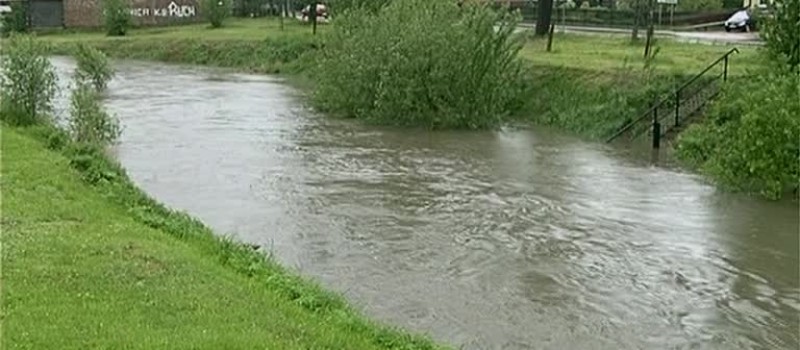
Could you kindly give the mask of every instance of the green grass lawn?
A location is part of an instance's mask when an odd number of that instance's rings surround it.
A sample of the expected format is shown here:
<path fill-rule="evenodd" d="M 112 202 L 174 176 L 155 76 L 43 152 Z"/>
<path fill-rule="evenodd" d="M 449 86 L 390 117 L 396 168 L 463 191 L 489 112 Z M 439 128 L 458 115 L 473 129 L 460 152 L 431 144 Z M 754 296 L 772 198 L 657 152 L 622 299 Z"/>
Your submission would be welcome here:
<path fill-rule="evenodd" d="M 552 52 L 546 52 L 546 39 L 528 40 L 520 55 L 536 64 L 609 72 L 629 68 L 641 68 L 643 64 L 644 43 L 633 44 L 627 37 L 608 35 L 595 35 L 557 34 L 554 38 Z M 735 47 L 741 52 L 731 56 L 730 67 L 730 75 L 741 75 L 752 69 L 762 67 L 764 61 L 757 48 L 750 46 L 741 46 L 717 45 L 679 42 L 669 38 L 657 39 L 655 46 L 659 48 L 655 61 L 655 69 L 659 72 L 680 75 L 689 75 L 698 73 L 729 50 Z"/>
<path fill-rule="evenodd" d="M 270 261 L 258 261 L 248 249 L 217 238 L 182 216 L 158 214 L 164 211 L 136 197 L 125 180 L 113 176 L 97 185 L 88 185 L 64 153 L 48 150 L 26 130 L 2 126 L 2 345 L 3 349 L 431 349 L 432 343 L 370 324 L 346 307 L 339 297 L 328 295 L 316 286 L 292 276 Z"/>

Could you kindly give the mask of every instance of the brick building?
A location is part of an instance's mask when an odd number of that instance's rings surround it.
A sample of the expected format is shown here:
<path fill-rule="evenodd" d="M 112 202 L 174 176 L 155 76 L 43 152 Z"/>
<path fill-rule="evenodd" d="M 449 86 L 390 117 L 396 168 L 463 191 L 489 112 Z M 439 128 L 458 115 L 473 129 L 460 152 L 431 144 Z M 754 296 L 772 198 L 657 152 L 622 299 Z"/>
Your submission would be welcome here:
<path fill-rule="evenodd" d="M 29 13 L 31 17 L 31 24 L 35 27 L 57 27 L 76 28 L 99 27 L 103 25 L 102 10 L 102 0 L 26 0 L 28 3 Z M 201 21 L 198 0 L 128 0 L 135 25 L 165 25 Z"/>

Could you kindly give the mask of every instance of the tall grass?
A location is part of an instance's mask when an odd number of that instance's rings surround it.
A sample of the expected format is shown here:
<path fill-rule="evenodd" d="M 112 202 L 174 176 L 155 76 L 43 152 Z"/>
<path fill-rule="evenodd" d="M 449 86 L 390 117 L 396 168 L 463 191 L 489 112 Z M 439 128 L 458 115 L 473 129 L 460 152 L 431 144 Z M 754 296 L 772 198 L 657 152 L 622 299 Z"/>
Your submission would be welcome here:
<path fill-rule="evenodd" d="M 313 96 L 314 103 L 321 109 L 334 114 L 390 125 L 424 126 L 431 128 L 485 128 L 495 126 L 520 108 L 526 89 L 523 64 L 517 56 L 523 42 L 514 33 L 519 17 L 505 12 L 495 12 L 482 5 L 467 5 L 460 7 L 454 2 L 446 0 L 395 0 L 374 15 L 362 8 L 349 11 L 338 17 L 321 53 L 314 75 L 317 84 Z"/>

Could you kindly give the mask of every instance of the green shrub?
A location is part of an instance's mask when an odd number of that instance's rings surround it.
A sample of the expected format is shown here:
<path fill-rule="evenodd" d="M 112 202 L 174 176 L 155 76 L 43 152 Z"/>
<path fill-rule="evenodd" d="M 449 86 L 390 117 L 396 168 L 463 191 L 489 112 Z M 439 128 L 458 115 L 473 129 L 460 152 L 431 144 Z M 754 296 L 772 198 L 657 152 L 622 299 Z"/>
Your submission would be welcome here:
<path fill-rule="evenodd" d="M 372 16 L 365 8 L 349 11 L 334 20 L 335 24 L 322 49 L 314 75 L 317 82 L 313 100 L 317 107 L 337 115 L 352 117 L 384 124 L 425 126 L 431 128 L 484 128 L 498 125 L 505 117 L 519 109 L 526 90 L 524 67 L 518 56 L 522 41 L 514 33 L 519 18 L 512 14 L 495 12 L 484 6 L 469 5 L 459 8 L 455 2 L 447 0 L 395 0 Z"/>
<path fill-rule="evenodd" d="M 124 36 L 132 25 L 132 16 L 130 12 L 130 8 L 126 0 L 103 0 L 103 7 L 105 27 L 108 36 Z"/>
<path fill-rule="evenodd" d="M 231 5 L 230 0 L 202 0 L 201 5 L 201 10 L 204 16 L 210 23 L 212 28 L 217 28 L 222 27 L 224 19 L 228 17 L 231 11 Z"/>
<path fill-rule="evenodd" d="M 96 90 L 101 91 L 105 89 L 109 80 L 113 77 L 114 73 L 105 54 L 91 46 L 81 43 L 76 47 L 75 56 L 77 62 L 75 74 L 75 79 L 82 84 L 86 83 L 90 83 L 94 86 Z"/>
<path fill-rule="evenodd" d="M 52 109 L 52 101 L 57 91 L 57 79 L 54 68 L 46 56 L 48 49 L 46 45 L 27 35 L 12 34 L 10 38 L 4 42 L 0 54 L 0 66 L 2 66 L 2 74 L 0 78 L 0 117 L 12 125 L 32 125 L 45 121 Z"/>
<path fill-rule="evenodd" d="M 680 159 L 700 169 L 721 184 L 732 189 L 757 192 L 769 198 L 778 198 L 789 189 L 796 188 L 800 182 L 800 100 L 800 77 L 795 74 L 765 74 L 757 78 L 727 85 L 723 94 L 713 105 L 704 124 L 693 127 L 681 134 L 678 141 L 677 154 Z"/>
<path fill-rule="evenodd" d="M 769 49 L 775 57 L 789 65 L 791 69 L 796 70 L 800 65 L 800 1 L 796 0 L 777 0 L 774 9 L 774 16 L 768 20 L 762 33 Z"/>
<path fill-rule="evenodd" d="M 69 130 L 74 142 L 102 146 L 113 143 L 119 137 L 121 130 L 118 121 L 106 111 L 100 102 L 98 92 L 93 88 L 87 84 L 78 83 L 72 92 L 69 126 Z"/>
<path fill-rule="evenodd" d="M 3 36 L 6 36 L 10 33 L 23 33 L 27 32 L 29 28 L 27 2 L 19 1 L 12 1 L 10 4 L 11 12 L 1 16 L 0 22 L 0 26 Z"/>

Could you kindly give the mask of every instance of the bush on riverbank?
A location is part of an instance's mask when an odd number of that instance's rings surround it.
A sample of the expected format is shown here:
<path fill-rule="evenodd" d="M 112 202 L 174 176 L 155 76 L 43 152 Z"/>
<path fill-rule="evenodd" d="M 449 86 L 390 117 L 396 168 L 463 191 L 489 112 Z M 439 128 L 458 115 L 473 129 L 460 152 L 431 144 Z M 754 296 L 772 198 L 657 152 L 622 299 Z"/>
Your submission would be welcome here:
<path fill-rule="evenodd" d="M 95 48 L 83 43 L 79 43 L 76 49 L 75 54 L 76 63 L 75 80 L 80 84 L 90 83 L 98 92 L 105 90 L 108 82 L 113 77 L 114 73 L 105 54 Z"/>
<path fill-rule="evenodd" d="M 796 74 L 766 73 L 757 77 L 726 85 L 721 97 L 715 101 L 704 123 L 693 126 L 679 136 L 677 151 L 678 157 L 709 175 L 720 184 L 732 189 L 759 193 L 768 198 L 777 199 L 800 184 L 800 110 L 800 76 Z"/>
<path fill-rule="evenodd" d="M 11 38 L 4 42 L 0 56 L 0 66 L 2 66 L 2 76 L 0 76 L 0 118 L 12 125 L 31 125 L 42 122 L 48 118 L 52 109 L 52 101 L 57 91 L 56 83 L 57 79 L 54 68 L 45 55 L 49 50 L 46 44 L 27 35 L 12 34 Z"/>
<path fill-rule="evenodd" d="M 425 126 L 432 128 L 485 128 L 499 125 L 505 117 L 519 110 L 526 90 L 525 70 L 518 54 L 523 42 L 514 33 L 519 18 L 509 14 L 495 12 L 482 5 L 466 5 L 460 9 L 454 2 L 445 0 L 395 0 L 372 16 L 364 8 L 350 11 L 337 18 L 320 54 L 318 66 L 312 73 L 316 83 L 313 99 L 316 105 L 326 112 L 383 124 Z"/>
<path fill-rule="evenodd" d="M 117 118 L 107 112 L 101 103 L 98 91 L 86 83 L 76 82 L 76 86 L 72 89 L 71 101 L 70 118 L 68 127 L 71 135 L 76 142 L 101 146 L 105 146 L 110 144 L 117 140 L 121 132 L 121 129 Z"/>

